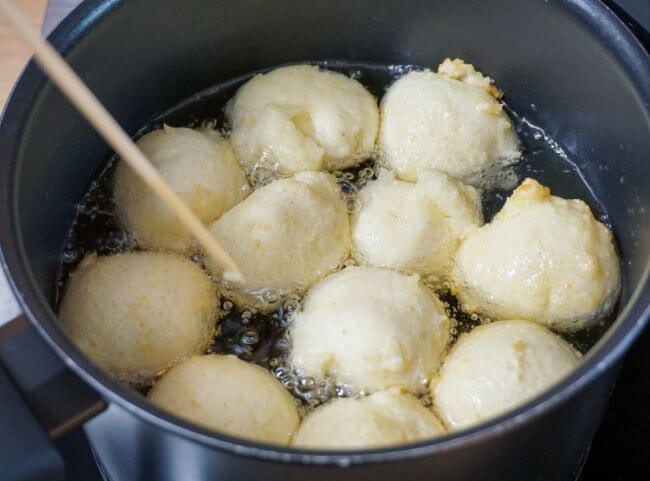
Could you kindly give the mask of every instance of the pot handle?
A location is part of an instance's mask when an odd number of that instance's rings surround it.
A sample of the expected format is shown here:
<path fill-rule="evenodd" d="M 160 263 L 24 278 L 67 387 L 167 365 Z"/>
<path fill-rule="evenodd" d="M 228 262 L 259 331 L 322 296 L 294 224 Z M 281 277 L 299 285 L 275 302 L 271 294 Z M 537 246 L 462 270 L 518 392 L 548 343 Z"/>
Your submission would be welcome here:
<path fill-rule="evenodd" d="M 101 397 L 68 368 L 30 325 L 23 314 L 0 327 L 0 464 L 3 481 L 55 481 L 64 479 L 65 472 L 62 458 L 52 443 L 105 409 L 106 405 Z"/>

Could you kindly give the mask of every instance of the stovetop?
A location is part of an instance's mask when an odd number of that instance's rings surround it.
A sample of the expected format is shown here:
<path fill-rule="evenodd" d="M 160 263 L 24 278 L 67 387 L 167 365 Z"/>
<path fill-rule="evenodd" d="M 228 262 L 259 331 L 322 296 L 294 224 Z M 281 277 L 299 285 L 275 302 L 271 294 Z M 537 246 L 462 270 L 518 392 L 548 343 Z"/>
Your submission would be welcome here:
<path fill-rule="evenodd" d="M 639 481 L 648 479 L 650 471 L 650 330 L 646 330 L 627 355 L 623 368 L 610 400 L 609 406 L 598 430 L 578 481 Z M 68 481 L 105 481 L 87 439 L 81 429 L 69 434 L 57 443 L 65 461 Z M 650 0 L 606 0 L 618 13 L 627 18 L 632 29 L 636 28 L 634 21 L 650 29 Z M 50 0 L 44 25 L 44 30 L 47 34 L 80 0 Z M 646 33 L 644 40 L 649 41 Z"/>

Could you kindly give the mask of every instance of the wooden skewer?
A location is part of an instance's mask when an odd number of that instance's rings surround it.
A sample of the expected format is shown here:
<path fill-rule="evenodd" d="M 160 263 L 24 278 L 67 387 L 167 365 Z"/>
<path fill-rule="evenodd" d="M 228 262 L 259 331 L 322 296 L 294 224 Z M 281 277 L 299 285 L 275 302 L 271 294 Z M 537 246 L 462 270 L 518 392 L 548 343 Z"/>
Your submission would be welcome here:
<path fill-rule="evenodd" d="M 170 208 L 189 231 L 201 244 L 205 250 L 224 270 L 224 279 L 244 284 L 244 277 L 232 259 L 172 188 L 171 188 L 112 116 L 59 54 L 31 25 L 28 20 L 10 0 L 0 0 L 0 10 L 4 13 L 10 24 L 24 43 L 33 49 L 35 57 L 43 69 L 69 100 L 142 179 L 164 203 Z"/>

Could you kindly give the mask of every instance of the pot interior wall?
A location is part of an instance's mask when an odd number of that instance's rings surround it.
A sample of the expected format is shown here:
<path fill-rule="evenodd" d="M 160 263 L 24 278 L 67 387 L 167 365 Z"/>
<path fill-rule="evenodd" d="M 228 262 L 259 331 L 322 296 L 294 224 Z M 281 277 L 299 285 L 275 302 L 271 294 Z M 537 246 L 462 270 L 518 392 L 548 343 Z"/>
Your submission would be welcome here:
<path fill-rule="evenodd" d="M 612 43 L 613 33 L 579 7 L 588 1 L 501 0 L 493 3 L 481 0 L 361 1 L 332 0 L 325 2 L 243 0 L 238 2 L 205 0 L 182 2 L 170 0 L 134 0 L 86 3 L 81 9 L 93 13 L 82 24 L 67 24 L 53 35 L 54 42 L 67 53 L 68 60 L 129 132 L 134 134 L 151 119 L 185 98 L 216 83 L 250 71 L 282 63 L 318 59 L 344 59 L 417 65 L 434 68 L 445 56 L 464 58 L 492 76 L 516 109 L 555 138 L 573 158 L 607 210 L 616 233 L 624 262 L 624 302 L 628 299 L 642 275 L 650 252 L 650 127 L 647 85 L 645 95 L 633 78 L 639 66 L 620 45 Z M 33 101 L 33 106 L 27 117 L 20 118 L 21 143 L 8 174 L 14 181 L 9 188 L 25 258 L 45 298 L 54 300 L 54 280 L 61 247 L 78 203 L 111 151 L 50 84 L 39 90 L 43 82 L 32 65 L 27 74 L 37 98 L 15 97 L 4 121 L 11 122 L 13 113 Z M 562 196 L 560 172 L 556 192 Z"/>

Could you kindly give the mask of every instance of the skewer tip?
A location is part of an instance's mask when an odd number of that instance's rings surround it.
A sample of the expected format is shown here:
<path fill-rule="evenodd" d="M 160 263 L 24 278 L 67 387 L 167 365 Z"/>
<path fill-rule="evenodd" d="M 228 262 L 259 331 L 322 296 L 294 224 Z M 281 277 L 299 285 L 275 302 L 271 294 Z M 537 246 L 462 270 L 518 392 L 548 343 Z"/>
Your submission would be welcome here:
<path fill-rule="evenodd" d="M 228 271 L 224 271 L 223 276 L 224 280 L 230 282 L 236 283 L 241 285 L 245 285 L 245 279 L 241 272 L 237 271 L 229 270 Z"/>

